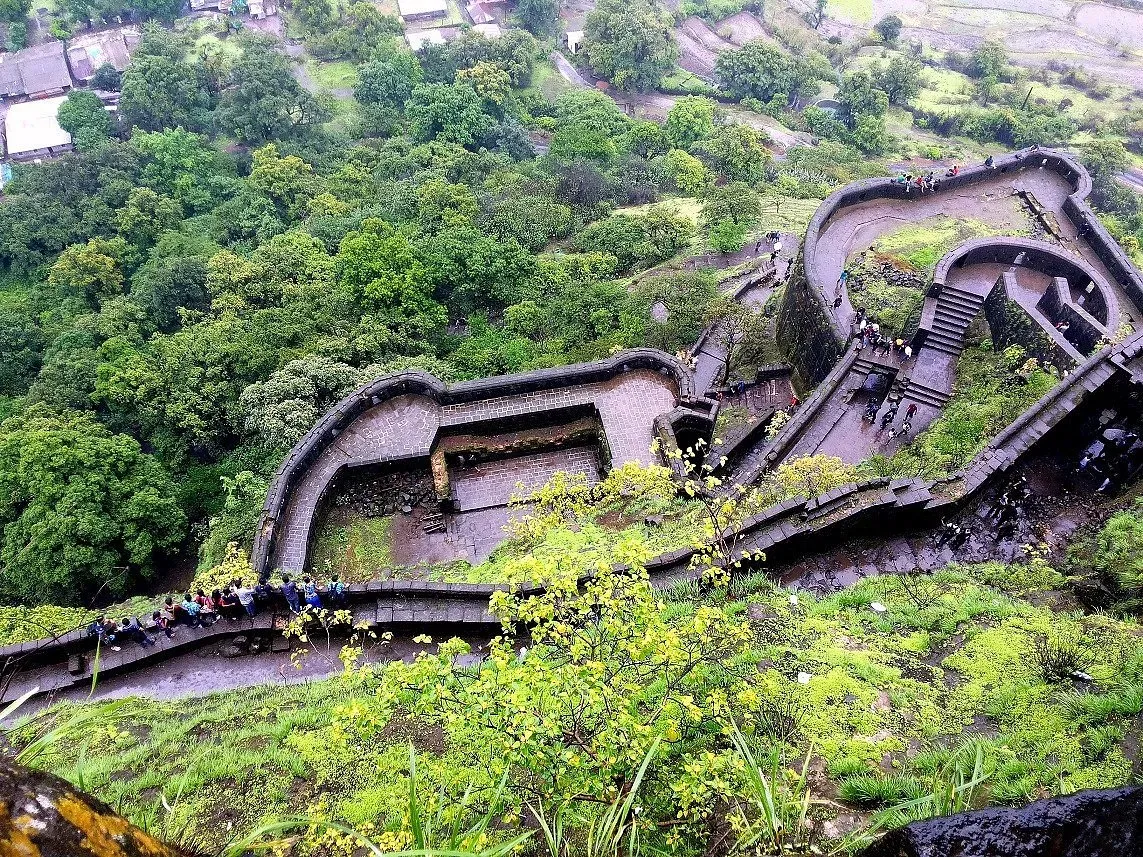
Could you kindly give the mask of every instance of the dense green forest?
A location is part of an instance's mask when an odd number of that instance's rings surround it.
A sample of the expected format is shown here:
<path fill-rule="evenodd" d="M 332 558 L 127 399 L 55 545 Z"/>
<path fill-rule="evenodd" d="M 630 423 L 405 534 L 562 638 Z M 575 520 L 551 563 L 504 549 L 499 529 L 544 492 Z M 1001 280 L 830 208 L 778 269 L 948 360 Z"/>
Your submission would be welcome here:
<path fill-rule="evenodd" d="M 943 49 L 910 38 L 910 22 L 849 0 L 764 4 L 755 0 L 686 0 L 673 11 L 645 0 L 601 0 L 586 10 L 548 0 L 518 0 L 494 39 L 458 23 L 448 41 L 410 50 L 394 3 L 293 0 L 277 34 L 260 31 L 240 3 L 216 20 L 180 20 L 168 1 L 65 0 L 41 15 L 17 0 L 0 9 L 10 48 L 21 48 L 33 19 L 58 37 L 126 15 L 148 23 L 125 71 L 103 66 L 90 89 L 74 89 L 58 113 L 76 151 L 41 163 L 17 164 L 0 200 L 0 644 L 31 640 L 85 625 L 111 604 L 148 617 L 159 593 L 251 577 L 247 556 L 272 475 L 293 445 L 345 394 L 387 373 L 421 368 L 447 383 L 603 358 L 627 347 L 687 350 L 708 326 L 730 326 L 726 375 L 748 380 L 756 367 L 788 359 L 774 332 L 783 279 L 761 306 L 745 307 L 724 294 L 780 229 L 797 275 L 797 242 L 823 198 L 855 179 L 967 164 L 1031 143 L 1070 149 L 1093 174 L 1092 204 L 1127 252 L 1143 261 L 1143 199 L 1124 178 L 1143 163 L 1142 91 L 1063 61 L 1032 65 L 997 38 L 972 38 Z M 774 504 L 876 477 L 940 478 L 959 469 L 1062 379 L 1056 368 L 981 336 L 958 356 L 953 393 L 927 428 L 899 450 L 851 464 L 824 455 L 796 457 L 736 491 L 702 470 L 683 483 L 665 467 L 618 466 L 596 486 L 556 477 L 486 561 L 432 567 L 437 580 L 547 583 L 532 600 L 495 595 L 490 609 L 506 628 L 529 626 L 529 640 L 400 639 L 331 613 L 286 627 L 296 660 L 322 681 L 275 684 L 282 672 L 209 696 L 178 670 L 152 700 L 64 702 L 3 733 L 4 754 L 60 774 L 160 837 L 206 854 L 251 837 L 281 856 L 387 853 L 580 856 L 852 853 L 884 830 L 934 815 L 1140 781 L 1143 698 L 1143 504 L 1138 487 L 1084 501 L 1037 526 L 1008 562 L 941 563 L 928 572 L 875 575 L 817 594 L 780 587 L 766 571 L 734 575 L 703 565 L 701 578 L 655 589 L 645 568 L 652 557 L 687 546 L 709 561 L 725 532 Z M 852 263 L 851 304 L 894 335 L 914 331 L 936 262 L 960 242 L 995 232 L 989 223 L 943 216 L 901 226 Z M 392 515 L 343 532 L 366 578 L 388 568 Z M 698 20 L 721 42 L 700 74 L 682 26 Z M 715 434 L 746 430 L 747 414 L 726 406 Z M 756 39 L 730 33 L 739 14 L 758 24 Z M 584 45 L 573 53 L 563 33 L 582 26 Z M 238 675 L 250 661 L 209 662 Z M 120 93 L 115 112 L 95 91 Z M 763 441 L 791 417 L 780 410 Z M 450 0 L 447 24 L 465 20 Z"/>

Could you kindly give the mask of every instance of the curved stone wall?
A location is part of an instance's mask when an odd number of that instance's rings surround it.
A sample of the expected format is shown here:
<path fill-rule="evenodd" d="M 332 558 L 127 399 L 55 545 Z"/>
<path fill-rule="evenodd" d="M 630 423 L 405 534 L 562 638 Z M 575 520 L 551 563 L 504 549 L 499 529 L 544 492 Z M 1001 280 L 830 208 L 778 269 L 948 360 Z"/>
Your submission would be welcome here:
<path fill-rule="evenodd" d="M 881 478 L 842 486 L 816 498 L 796 497 L 773 506 L 743 523 L 741 547 L 765 550 L 772 561 L 783 561 L 804 550 L 821 551 L 875 525 L 884 534 L 903 527 L 932 524 L 971 501 L 985 486 L 1011 469 L 1031 449 L 1092 396 L 1118 381 L 1143 386 L 1143 336 L 1142 332 L 1089 358 L 1000 434 L 961 471 L 939 480 Z M 414 581 L 377 581 L 348 587 L 356 618 L 382 626 L 396 625 L 439 637 L 441 631 L 461 627 L 498 628 L 495 617 L 488 613 L 488 599 L 494 591 L 508 589 L 523 597 L 540 592 L 540 587 Z M 92 682 L 90 667 L 75 676 L 63 669 L 34 668 L 58 663 L 70 654 L 94 648 L 91 639 L 78 630 L 60 637 L 0 648 L 0 664 L 28 675 L 26 679 L 8 684 L 9 696 L 35 685 L 40 693 Z M 101 653 L 101 673 L 110 675 L 146 667 L 203 642 L 203 638 L 187 633 L 172 642 L 162 639 L 151 649 L 128 648 L 121 653 Z M 686 548 L 650 559 L 646 566 L 653 583 L 664 584 L 699 573 L 690 567 L 693 550 Z M 251 632 L 252 627 L 269 630 L 272 615 L 264 613 L 252 620 L 215 624 L 208 635 L 214 640 Z"/>
<path fill-rule="evenodd" d="M 941 176 L 938 194 L 1031 170 L 1048 169 L 1063 177 L 1072 190 L 1063 203 L 1063 211 L 1136 307 L 1143 310 L 1143 278 L 1085 201 L 1092 189 L 1091 178 L 1083 166 L 1069 155 L 1051 150 L 1026 150 L 996 158 L 992 168 L 977 166 L 965 168 L 956 177 Z M 804 289 L 798 289 L 798 283 L 791 281 L 791 289 L 798 290 L 800 300 L 814 300 L 817 305 L 816 317 L 822 320 L 822 335 L 828 333 L 836 344 L 837 354 L 841 354 L 849 334 L 848 326 L 839 321 L 826 302 L 825 294 L 833 285 L 833 279 L 822 270 L 818 243 L 830 222 L 847 208 L 876 200 L 899 200 L 906 215 L 909 205 L 923 198 L 931 199 L 886 177 L 855 182 L 840 189 L 825 200 L 815 213 L 808 226 L 801 256 Z M 827 373 L 818 358 L 822 349 L 820 336 L 801 338 L 815 343 L 813 354 L 795 355 L 801 369 L 810 370 L 812 381 L 818 381 Z M 981 239 L 979 244 L 1013 242 L 1019 239 L 998 237 Z M 804 306 L 798 309 L 798 314 L 808 317 Z"/>
<path fill-rule="evenodd" d="M 446 385 L 426 372 L 408 372 L 379 379 L 362 386 L 333 407 L 292 449 L 276 473 L 263 508 L 252 551 L 252 565 L 257 573 L 269 572 L 277 543 L 282 537 L 282 516 L 302 478 L 324 452 L 366 412 L 402 396 L 416 396 L 442 407 L 510 397 L 525 401 L 540 393 L 607 381 L 636 370 L 649 370 L 667 377 L 673 382 L 677 401 L 700 415 L 709 415 L 712 402 L 696 399 L 692 375 L 672 357 L 655 349 L 636 349 L 623 352 L 602 361 Z M 319 487 L 306 500 L 305 531 L 297 537 L 305 541 L 322 498 L 335 473 L 331 472 L 324 476 Z M 381 454 L 376 461 L 387 460 Z"/>

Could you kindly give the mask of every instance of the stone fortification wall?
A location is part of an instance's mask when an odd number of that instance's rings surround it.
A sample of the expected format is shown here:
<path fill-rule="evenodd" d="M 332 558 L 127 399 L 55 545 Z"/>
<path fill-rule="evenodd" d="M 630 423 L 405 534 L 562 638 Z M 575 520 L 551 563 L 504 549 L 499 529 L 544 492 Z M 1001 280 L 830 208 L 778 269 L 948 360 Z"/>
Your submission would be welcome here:
<path fill-rule="evenodd" d="M 793 267 L 779 321 L 779 332 L 789 344 L 789 355 L 808 380 L 816 383 L 827 375 L 833 362 L 825 363 L 823 344 L 831 334 L 839 356 L 849 335 L 849 329 L 838 320 L 826 305 L 825 296 L 833 285 L 822 272 L 818 251 L 820 238 L 829 222 L 844 209 L 875 200 L 900 200 L 904 216 L 921 195 L 886 177 L 855 182 L 840 189 L 825 200 L 815 213 L 808 226 L 799 265 Z M 956 176 L 942 177 L 939 193 L 994 180 L 999 176 L 1041 169 L 1053 170 L 1070 183 L 1073 190 L 1064 203 L 1064 211 L 1137 307 L 1143 309 L 1143 278 L 1085 201 L 1092 189 L 1090 175 L 1075 159 L 1059 151 L 1025 151 L 996 158 L 992 168 L 981 166 L 966 168 Z M 999 237 L 981 239 L 977 244 L 1015 245 L 1016 239 Z"/>
<path fill-rule="evenodd" d="M 276 540 L 281 537 L 279 521 L 293 490 L 306 470 L 352 423 L 366 412 L 388 400 L 410 394 L 424 397 L 442 406 L 470 403 L 504 397 L 514 397 L 524 400 L 541 392 L 607 381 L 633 370 L 651 370 L 672 378 L 679 402 L 689 404 L 703 413 L 709 413 L 711 403 L 696 400 L 692 375 L 668 354 L 652 349 L 636 349 L 626 351 L 602 361 L 446 385 L 427 373 L 409 372 L 383 378 L 364 385 L 337 404 L 295 445 L 276 473 L 263 508 L 252 552 L 252 565 L 257 573 L 268 571 Z M 320 496 L 312 504 L 311 515 L 315 514 L 320 503 Z"/>

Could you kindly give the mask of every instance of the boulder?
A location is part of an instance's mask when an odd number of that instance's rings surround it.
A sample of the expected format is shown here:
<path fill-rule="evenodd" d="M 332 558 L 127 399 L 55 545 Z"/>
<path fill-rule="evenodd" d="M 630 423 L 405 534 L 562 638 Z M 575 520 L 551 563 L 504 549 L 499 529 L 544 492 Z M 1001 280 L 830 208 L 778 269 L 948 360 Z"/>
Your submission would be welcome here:
<path fill-rule="evenodd" d="M 232 644 L 228 644 L 219 649 L 219 655 L 224 658 L 235 658 L 246 654 L 244 649 Z"/>
<path fill-rule="evenodd" d="M 1143 854 L 1143 787 L 1126 787 L 1112 790 L 1093 790 L 1037 801 L 1021 808 L 988 809 L 969 812 L 913 823 L 894 831 L 860 852 L 859 857 L 1048 857 L 1120 857 Z"/>
<path fill-rule="evenodd" d="M 67 782 L 50 774 L 21 767 L 0 756 L 0 854 L 20 855 L 24 857 L 90 857 L 97 854 L 116 855 L 120 857 L 185 857 L 185 852 L 164 844 L 115 813 L 105 804 L 77 790 Z"/>

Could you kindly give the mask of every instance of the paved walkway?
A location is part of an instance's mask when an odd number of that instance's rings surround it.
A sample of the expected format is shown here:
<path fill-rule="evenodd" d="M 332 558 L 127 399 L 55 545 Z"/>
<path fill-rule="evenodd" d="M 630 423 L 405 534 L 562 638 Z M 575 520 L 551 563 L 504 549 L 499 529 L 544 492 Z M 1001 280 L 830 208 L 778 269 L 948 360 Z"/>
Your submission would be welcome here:
<path fill-rule="evenodd" d="M 766 466 L 806 455 L 828 454 L 854 464 L 876 453 L 890 455 L 931 423 L 954 390 L 957 359 L 965 344 L 966 329 L 979 312 L 985 298 L 1002 274 L 1012 273 L 1016 300 L 1052 339 L 1059 339 L 1051 322 L 1034 307 L 1053 279 L 1035 268 L 990 263 L 965 265 L 950 271 L 943 291 L 935 298 L 926 298 L 935 317 L 933 330 L 907 366 L 892 358 L 872 359 L 867 348 L 859 357 L 850 356 L 850 367 L 822 399 L 812 402 L 814 417 L 772 447 L 781 453 L 768 459 L 758 451 L 745 457 L 734 476 L 739 479 L 756 478 Z M 836 281 L 849 261 L 870 249 L 877 240 L 911 224 L 940 216 L 971 219 L 990 225 L 1001 236 L 1027 231 L 1034 218 L 1021 193 L 1030 194 L 1048 213 L 1060 237 L 1045 236 L 1066 254 L 1074 254 L 1094 268 L 1099 286 L 1111 292 L 1122 309 L 1134 306 L 1097 254 L 1064 211 L 1064 202 L 1072 191 L 1071 184 L 1052 169 L 1031 169 L 1002 175 L 999 170 L 982 182 L 939 193 L 918 194 L 911 200 L 879 199 L 843 208 L 823 226 L 816 247 L 818 289 L 826 306 L 832 307 Z M 917 405 L 910 436 L 893 438 L 862 418 L 866 397 L 859 391 L 870 371 L 884 371 L 895 377 L 895 390 L 903 396 L 898 425 L 910 403 Z M 833 310 L 833 323 L 841 338 L 849 338 L 855 313 L 846 290 L 840 308 Z M 1115 331 L 1121 319 L 1113 317 L 1106 326 Z M 1082 358 L 1066 341 L 1063 348 Z"/>
<path fill-rule="evenodd" d="M 366 465 L 402 458 L 428 457 L 439 430 L 491 420 L 539 414 L 548 410 L 593 404 L 603 424 L 613 467 L 632 461 L 651 464 L 655 417 L 673 410 L 679 397 L 672 380 L 649 370 L 635 370 L 601 383 L 578 385 L 442 406 L 422 395 L 403 395 L 383 402 L 356 419 L 309 465 L 293 490 L 279 523 L 283 535 L 277 544 L 269 567 L 298 572 L 304 569 L 315 511 L 342 467 Z"/>

